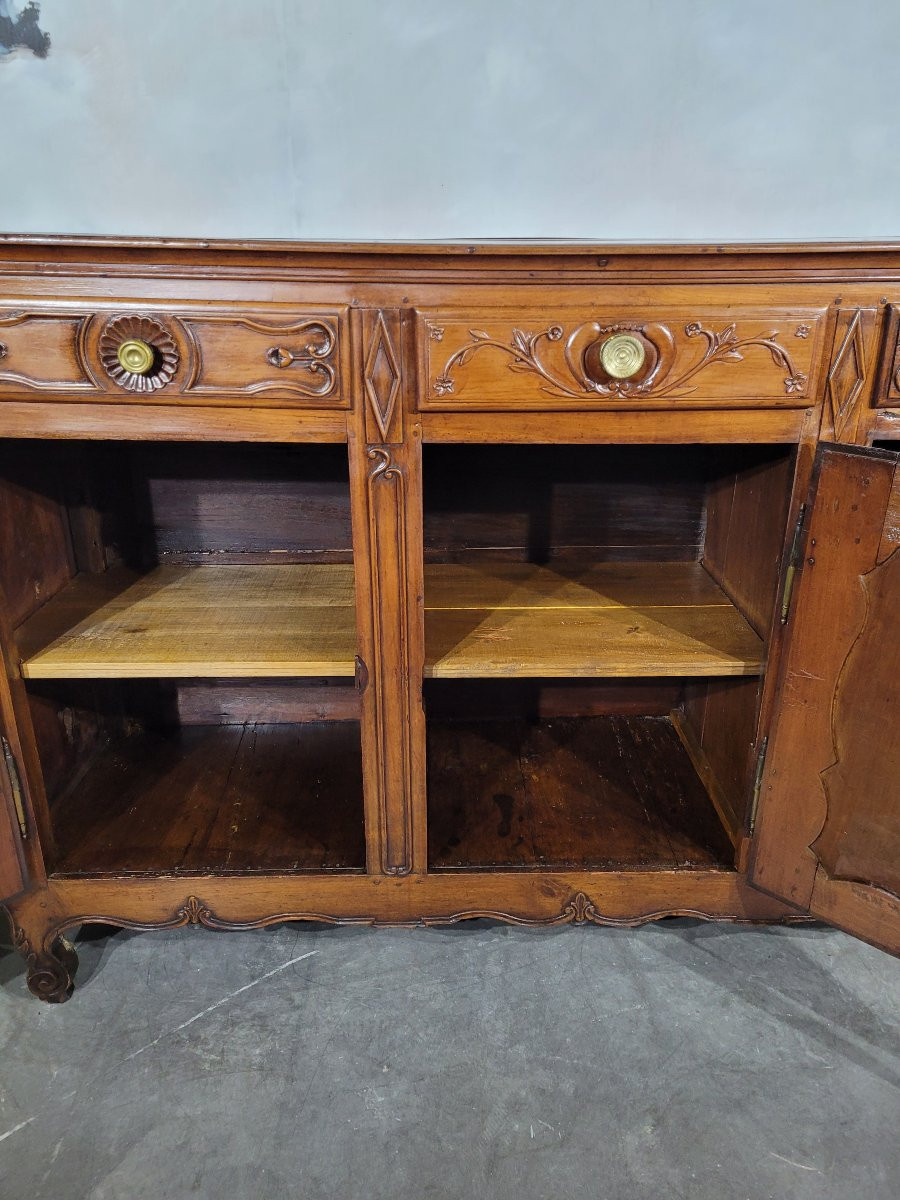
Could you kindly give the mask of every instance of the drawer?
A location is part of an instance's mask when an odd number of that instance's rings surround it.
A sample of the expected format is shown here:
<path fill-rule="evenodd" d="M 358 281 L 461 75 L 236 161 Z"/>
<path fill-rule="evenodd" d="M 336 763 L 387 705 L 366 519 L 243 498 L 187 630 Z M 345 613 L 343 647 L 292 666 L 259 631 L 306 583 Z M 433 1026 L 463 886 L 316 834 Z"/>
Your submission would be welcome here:
<path fill-rule="evenodd" d="M 885 323 L 881 358 L 872 402 L 879 407 L 900 408 L 900 304 L 895 303 L 888 306 Z"/>
<path fill-rule="evenodd" d="M 469 312 L 418 311 L 417 326 L 421 376 L 420 409 L 443 411 L 478 410 L 558 410 L 759 407 L 803 408 L 815 403 L 822 364 L 827 308 L 646 309 L 605 307 L 599 311 L 542 308 Z"/>
<path fill-rule="evenodd" d="M 224 311 L 204 307 L 170 309 L 98 309 L 24 306 L 7 301 L 0 309 L 0 398 L 32 398 L 39 392 L 49 399 L 194 405 L 335 408 L 349 408 L 345 359 L 346 308 L 324 307 L 309 310 L 270 306 Z"/>

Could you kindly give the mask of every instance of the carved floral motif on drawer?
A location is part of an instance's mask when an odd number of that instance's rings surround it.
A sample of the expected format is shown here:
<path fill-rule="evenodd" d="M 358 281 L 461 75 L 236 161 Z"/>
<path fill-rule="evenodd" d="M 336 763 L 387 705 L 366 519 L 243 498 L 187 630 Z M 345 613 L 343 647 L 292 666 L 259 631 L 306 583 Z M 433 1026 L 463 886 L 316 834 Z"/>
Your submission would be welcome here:
<path fill-rule="evenodd" d="M 349 408 L 344 385 L 344 308 L 326 307 L 312 311 L 244 309 L 237 313 L 143 310 L 94 312 L 38 308 L 24 305 L 0 309 L 0 395 L 50 393 L 54 399 L 227 406 L 253 402 L 265 407 Z"/>
<path fill-rule="evenodd" d="M 423 382 L 420 407 L 433 410 L 640 408 L 773 406 L 803 408 L 815 402 L 826 310 L 783 309 L 653 312 L 607 308 L 601 312 L 558 310 L 471 313 L 418 312 L 419 342 Z"/>

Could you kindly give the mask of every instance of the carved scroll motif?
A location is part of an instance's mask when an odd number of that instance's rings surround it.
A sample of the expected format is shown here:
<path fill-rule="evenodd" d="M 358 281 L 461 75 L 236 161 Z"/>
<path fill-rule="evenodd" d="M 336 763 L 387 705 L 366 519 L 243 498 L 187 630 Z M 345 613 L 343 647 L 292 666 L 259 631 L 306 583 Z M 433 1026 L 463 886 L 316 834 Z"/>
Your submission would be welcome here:
<path fill-rule="evenodd" d="M 791 356 L 778 340 L 778 331 L 740 337 L 734 323 L 717 332 L 693 321 L 684 326 L 684 337 L 706 343 L 702 355 L 679 373 L 672 372 L 679 347 L 672 332 L 663 324 L 617 324 L 604 326 L 594 322 L 578 326 L 565 342 L 565 373 L 557 361 L 548 361 L 547 346 L 562 341 L 566 333 L 562 324 L 554 324 L 534 334 L 515 328 L 508 343 L 477 329 L 469 330 L 469 341 L 449 356 L 441 372 L 432 380 L 432 392 L 439 397 L 455 392 L 454 372 L 468 363 L 474 355 L 489 351 L 507 356 L 509 369 L 539 376 L 544 393 L 557 396 L 582 397 L 587 394 L 619 398 L 647 396 L 660 397 L 685 397 L 696 390 L 692 383 L 696 376 L 715 363 L 743 361 L 747 350 L 758 348 L 768 352 L 774 364 L 784 372 L 784 389 L 787 394 L 803 392 L 808 377 L 796 369 Z M 640 336 L 650 350 L 644 370 L 634 379 L 616 379 L 594 374 L 588 368 L 593 350 L 607 335 L 628 331 Z"/>
<path fill-rule="evenodd" d="M 182 319 L 189 350 L 189 368 L 183 391 L 206 396 L 258 393 L 273 390 L 287 391 L 306 398 L 323 398 L 335 392 L 338 382 L 337 360 L 338 340 L 336 327 L 331 321 L 321 318 L 283 323 L 246 317 L 205 315 Z M 280 372 L 276 378 L 262 372 L 260 378 L 241 384 L 203 383 L 204 365 L 203 328 L 221 326 L 236 330 L 240 329 L 272 339 L 272 344 L 263 351 L 247 345 L 246 355 L 259 353 L 260 367 L 266 364 Z"/>

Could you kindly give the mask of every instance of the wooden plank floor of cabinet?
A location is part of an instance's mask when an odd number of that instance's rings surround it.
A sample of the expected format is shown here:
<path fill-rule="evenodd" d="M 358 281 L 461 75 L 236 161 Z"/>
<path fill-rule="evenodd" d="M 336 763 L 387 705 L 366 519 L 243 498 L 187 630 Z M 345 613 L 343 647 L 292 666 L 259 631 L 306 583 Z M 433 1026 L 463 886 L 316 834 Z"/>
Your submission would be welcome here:
<path fill-rule="evenodd" d="M 517 564 L 442 565 L 426 567 L 426 678 L 738 676 L 760 674 L 763 642 L 699 563 L 597 563 L 578 569 Z"/>
<path fill-rule="evenodd" d="M 640 869 L 728 868 L 733 862 L 733 849 L 669 719 L 656 717 L 599 717 L 535 721 L 432 721 L 429 726 L 429 839 L 431 868 L 534 869 L 561 867 Z"/>
<path fill-rule="evenodd" d="M 81 778 L 52 806 L 58 851 L 56 872 L 66 874 L 363 870 L 365 862 L 359 722 L 353 721 L 294 724 L 205 725 L 164 732 L 141 731 L 114 740 L 100 751 Z"/>

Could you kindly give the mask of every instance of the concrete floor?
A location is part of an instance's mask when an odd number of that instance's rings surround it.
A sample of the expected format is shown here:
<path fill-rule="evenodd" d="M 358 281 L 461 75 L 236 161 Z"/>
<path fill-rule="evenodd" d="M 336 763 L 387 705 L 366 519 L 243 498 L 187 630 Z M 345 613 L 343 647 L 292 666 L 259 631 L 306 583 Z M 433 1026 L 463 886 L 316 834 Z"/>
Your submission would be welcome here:
<path fill-rule="evenodd" d="M 678 920 L 627 932 L 575 927 L 535 933 L 482 923 L 443 931 L 378 931 L 285 926 L 240 935 L 191 929 L 145 935 L 84 930 L 78 988 L 70 1003 L 52 1008 L 29 998 L 17 956 L 0 958 L 0 1195 L 3 1200 L 129 1200 L 183 1198 L 461 1200 L 595 1197 L 612 1200 L 895 1200 L 900 1194 L 900 962 L 839 933 L 814 927 L 751 929 Z"/>

